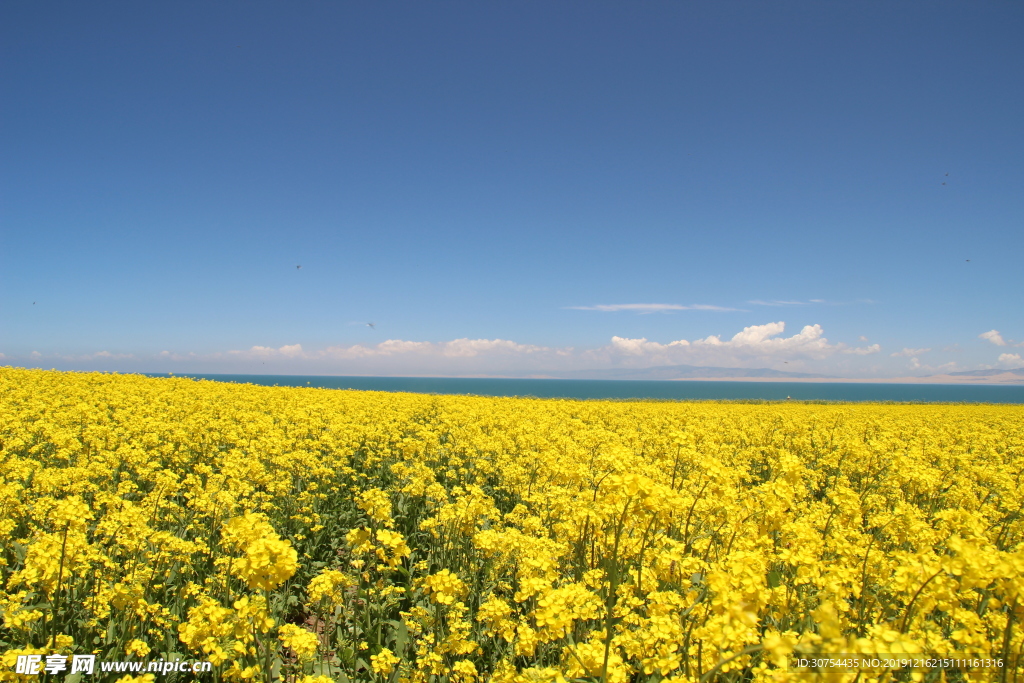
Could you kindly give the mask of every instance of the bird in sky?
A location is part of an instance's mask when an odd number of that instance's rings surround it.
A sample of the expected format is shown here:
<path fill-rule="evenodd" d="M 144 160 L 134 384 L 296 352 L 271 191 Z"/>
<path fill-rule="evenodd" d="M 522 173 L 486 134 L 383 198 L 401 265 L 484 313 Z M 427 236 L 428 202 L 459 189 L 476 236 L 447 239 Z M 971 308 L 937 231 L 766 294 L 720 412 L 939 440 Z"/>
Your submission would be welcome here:
<path fill-rule="evenodd" d="M 301 269 L 302 267 L 301 265 L 297 265 L 296 267 L 297 269 Z"/>
<path fill-rule="evenodd" d="M 366 325 L 371 328 L 374 329 L 375 329 L 375 323 L 369 322 L 367 322 Z"/>

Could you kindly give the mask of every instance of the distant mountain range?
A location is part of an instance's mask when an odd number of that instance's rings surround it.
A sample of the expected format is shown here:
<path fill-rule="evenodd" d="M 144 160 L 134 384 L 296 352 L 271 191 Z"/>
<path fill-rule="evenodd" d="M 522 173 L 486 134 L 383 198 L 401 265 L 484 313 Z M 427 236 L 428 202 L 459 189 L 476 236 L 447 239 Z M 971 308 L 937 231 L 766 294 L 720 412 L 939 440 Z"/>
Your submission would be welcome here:
<path fill-rule="evenodd" d="M 845 379 L 831 375 L 783 371 L 765 368 L 712 367 L 685 365 L 668 365 L 643 368 L 620 368 L 567 371 L 556 371 L 543 373 L 543 377 L 555 379 L 651 380 L 721 379 L 728 378 L 815 379 L 842 381 Z M 1009 374 L 1024 378 L 1024 368 L 1011 370 L 994 369 L 952 372 L 941 375 L 918 376 L 917 381 L 926 381 L 930 378 L 953 377 L 958 376 L 966 378 L 973 377 L 981 378 Z M 884 378 L 873 381 L 885 382 Z M 1007 380 L 1014 383 L 1018 380 Z M 531 374 L 533 378 L 539 375 Z"/>
<path fill-rule="evenodd" d="M 967 371 L 951 372 L 946 374 L 953 376 L 992 376 L 1004 374 L 1010 374 L 1024 376 L 1024 368 L 1008 370 L 1004 369 L 994 369 Z"/>
<path fill-rule="evenodd" d="M 627 380 L 665 380 L 736 377 L 767 378 L 830 378 L 828 375 L 782 371 L 764 368 L 755 369 L 680 365 L 669 365 L 644 368 L 622 368 L 585 370 L 550 373 L 550 377 L 562 379 L 604 379 Z"/>

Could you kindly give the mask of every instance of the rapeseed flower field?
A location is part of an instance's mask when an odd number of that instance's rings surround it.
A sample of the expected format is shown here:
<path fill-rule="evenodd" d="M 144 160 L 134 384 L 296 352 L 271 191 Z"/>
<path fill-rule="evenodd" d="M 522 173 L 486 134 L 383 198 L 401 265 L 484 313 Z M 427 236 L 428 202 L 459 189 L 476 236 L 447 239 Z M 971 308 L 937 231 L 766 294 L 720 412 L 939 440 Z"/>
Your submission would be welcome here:
<path fill-rule="evenodd" d="M 755 681 L 1024 680 L 1024 406 L 602 402 L 440 396 L 233 385 L 184 379 L 29 370 L 0 367 L 0 587 L 0 680 L 41 680 L 14 671 L 18 655 L 92 654 L 110 659 L 202 659 L 214 665 L 203 681 L 442 683 L 571 681 L 705 683 Z M 1001 667 L 816 670 L 795 663 L 842 653 L 891 658 L 922 656 L 1000 658 Z M 154 680 L 146 674 L 119 678 L 130 683 Z M 174 672 L 160 680 L 197 680 Z"/>

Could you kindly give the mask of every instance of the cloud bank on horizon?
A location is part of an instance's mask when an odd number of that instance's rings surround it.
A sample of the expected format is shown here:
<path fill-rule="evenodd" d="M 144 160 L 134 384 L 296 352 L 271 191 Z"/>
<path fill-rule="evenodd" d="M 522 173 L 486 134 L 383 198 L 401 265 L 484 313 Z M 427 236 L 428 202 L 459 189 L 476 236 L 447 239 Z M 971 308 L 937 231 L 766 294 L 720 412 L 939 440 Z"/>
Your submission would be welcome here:
<path fill-rule="evenodd" d="M 538 374 L 616 368 L 639 369 L 664 365 L 685 365 L 817 372 L 850 377 L 879 375 L 879 365 L 870 363 L 869 357 L 881 354 L 882 344 L 853 345 L 829 342 L 820 324 L 806 325 L 788 337 L 784 321 L 747 326 L 727 339 L 720 335 L 660 342 L 641 337 L 612 336 L 608 344 L 589 348 L 541 346 L 504 339 L 480 339 L 462 338 L 440 342 L 388 339 L 375 344 L 360 343 L 308 349 L 299 343 L 278 346 L 254 345 L 248 348 L 206 353 L 164 351 L 153 355 L 100 352 L 85 354 L 31 354 L 21 360 L 0 354 L 1 359 L 20 360 L 39 367 L 54 362 L 68 369 L 104 369 L 125 371 L 257 373 L 367 375 L 435 374 L 462 375 Z M 960 370 L 955 361 L 930 365 L 920 362 L 920 357 L 933 351 L 929 348 L 905 348 L 889 353 L 888 357 L 907 361 L 887 367 L 892 372 L 931 374 Z M 1020 354 L 1002 353 L 985 368 L 1012 369 L 1024 367 Z M 994 343 L 995 331 L 978 336 Z"/>

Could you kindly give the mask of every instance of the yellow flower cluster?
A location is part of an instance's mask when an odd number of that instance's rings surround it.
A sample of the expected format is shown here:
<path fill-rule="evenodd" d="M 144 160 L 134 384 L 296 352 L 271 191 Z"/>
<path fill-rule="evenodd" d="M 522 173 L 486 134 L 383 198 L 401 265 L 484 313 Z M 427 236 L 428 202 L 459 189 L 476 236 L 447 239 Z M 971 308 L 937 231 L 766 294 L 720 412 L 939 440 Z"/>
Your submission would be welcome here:
<path fill-rule="evenodd" d="M 312 660 L 316 654 L 319 643 L 316 634 L 292 624 L 285 624 L 279 630 L 279 638 L 285 646 L 291 649 L 300 660 L 307 661 Z"/>
<path fill-rule="evenodd" d="M 567 681 L 702 683 L 953 681 L 1020 681 L 1024 670 L 1024 406 L 598 402 L 414 395 L 237 385 L 179 379 L 0 368 L 0 637 L 1 681 L 23 678 L 13 668 L 19 654 L 95 654 L 101 659 L 189 657 L 213 662 L 215 680 L 423 683 Z M 995 658 L 1002 666 L 820 672 L 796 666 L 797 659 L 837 654 Z"/>
<path fill-rule="evenodd" d="M 233 574 L 245 581 L 250 588 L 273 589 L 294 575 L 297 568 L 297 554 L 290 542 L 279 537 L 263 514 L 250 513 L 229 520 L 222 529 L 222 545 L 244 553 L 240 559 L 225 558 L 225 564 L 229 565 Z"/>
<path fill-rule="evenodd" d="M 425 593 L 430 596 L 432 602 L 442 605 L 452 605 L 455 601 L 464 598 L 467 591 L 465 584 L 456 575 L 446 568 L 423 579 Z"/>

